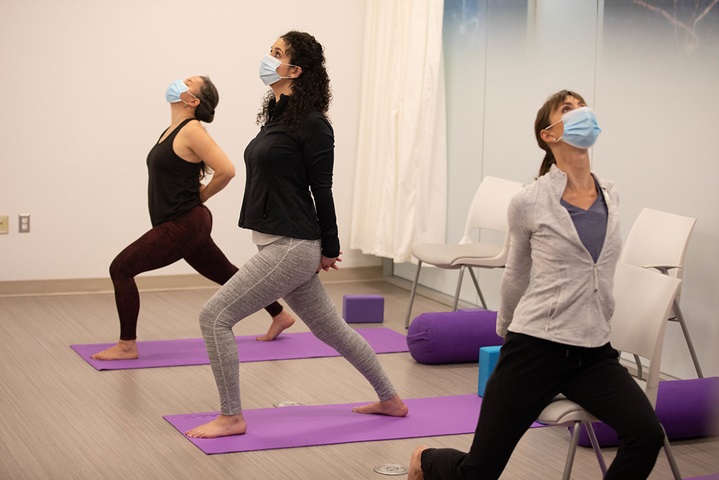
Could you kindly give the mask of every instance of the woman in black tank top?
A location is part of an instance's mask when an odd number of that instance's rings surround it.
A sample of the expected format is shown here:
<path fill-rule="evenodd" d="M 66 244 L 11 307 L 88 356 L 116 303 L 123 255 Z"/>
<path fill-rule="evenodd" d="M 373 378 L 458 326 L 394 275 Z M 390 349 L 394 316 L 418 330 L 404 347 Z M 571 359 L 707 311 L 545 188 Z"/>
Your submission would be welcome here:
<path fill-rule="evenodd" d="M 125 360 L 138 358 L 136 330 L 140 304 L 138 291 L 134 278 L 138 274 L 163 267 L 183 259 L 199 273 L 218 284 L 226 283 L 238 270 L 226 257 L 211 238 L 212 216 L 204 203 L 228 184 L 235 174 L 233 163 L 211 137 L 199 121 L 212 122 L 219 97 L 216 88 L 208 77 L 195 76 L 173 82 L 166 91 L 166 97 L 171 109 L 171 123 L 148 154 L 148 206 L 153 228 L 122 251 L 112 262 L 110 270 L 120 322 L 120 341 L 115 345 L 91 356 L 96 360 Z M 267 333 L 256 338 L 260 340 L 272 340 L 296 321 L 279 303 L 275 302 L 265 308 L 274 319 Z M 208 183 L 201 183 L 208 168 L 214 173 Z"/>

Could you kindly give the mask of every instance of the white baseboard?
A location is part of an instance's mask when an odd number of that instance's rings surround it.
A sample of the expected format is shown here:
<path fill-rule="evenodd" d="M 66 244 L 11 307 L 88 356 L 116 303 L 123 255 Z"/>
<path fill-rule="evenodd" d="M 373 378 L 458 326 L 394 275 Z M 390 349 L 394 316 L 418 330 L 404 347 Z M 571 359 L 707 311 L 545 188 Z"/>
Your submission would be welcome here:
<path fill-rule="evenodd" d="M 0 282 L 0 297 L 17 296 L 60 295 L 96 293 L 110 293 L 114 291 L 110 278 L 90 278 L 83 279 L 34 280 L 26 281 L 8 281 Z M 197 274 L 182 275 L 138 276 L 136 280 L 139 290 L 144 291 L 155 291 L 206 288 L 217 288 L 217 284 Z M 341 269 L 329 272 L 320 272 L 320 278 L 325 283 L 332 283 L 366 281 L 382 281 L 382 266 Z"/>

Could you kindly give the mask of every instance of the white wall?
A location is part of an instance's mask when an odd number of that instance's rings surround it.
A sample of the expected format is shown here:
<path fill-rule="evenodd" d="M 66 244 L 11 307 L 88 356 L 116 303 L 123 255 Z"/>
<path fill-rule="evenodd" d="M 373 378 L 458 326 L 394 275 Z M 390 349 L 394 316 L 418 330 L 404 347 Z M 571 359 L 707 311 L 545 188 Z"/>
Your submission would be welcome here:
<path fill-rule="evenodd" d="M 649 207 L 699 219 L 689 245 L 681 304 L 705 375 L 719 375 L 719 157 L 717 147 L 719 92 L 715 84 L 719 74 L 719 6 L 698 25 L 699 44 L 687 43 L 685 32 L 673 30 L 663 17 L 628 2 L 587 0 L 506 1 L 502 2 L 445 0 L 445 45 L 447 73 L 449 137 L 448 242 L 459 241 L 468 207 L 482 176 L 493 175 L 529 183 L 536 175 L 543 156 L 534 139 L 533 124 L 536 112 L 548 96 L 565 87 L 581 93 L 596 112 L 603 131 L 592 154 L 593 169 L 601 176 L 616 181 L 621 197 L 621 217 L 624 238 L 642 207 Z M 662 371 L 683 378 L 696 376 L 678 324 L 668 325 Z M 420 283 L 453 296 L 458 273 L 424 269 Z M 479 271 L 479 280 L 490 308 L 497 308 L 501 271 Z M 473 303 L 479 302 L 469 277 L 463 285 L 462 298 Z M 395 265 L 395 274 L 413 280 L 414 265 Z"/>
<path fill-rule="evenodd" d="M 213 237 L 231 260 L 240 265 L 256 251 L 247 232 L 237 227 L 244 182 L 243 150 L 258 129 L 255 119 L 265 88 L 258 77 L 259 61 L 277 37 L 291 29 L 309 31 L 325 46 L 334 99 L 329 113 L 337 136 L 334 189 L 340 234 L 348 243 L 357 134 L 364 10 L 364 0 L 344 0 L 340 8 L 325 0 L 277 1 L 268 6 L 223 0 L 167 0 L 110 2 L 94 0 L 3 0 L 0 4 L 0 100 L 4 113 L 0 118 L 0 215 L 10 215 L 11 234 L 0 236 L 0 281 L 107 277 L 108 264 L 120 250 L 151 227 L 146 204 L 146 154 L 169 122 L 169 108 L 164 100 L 164 90 L 172 80 L 195 74 L 208 74 L 219 88 L 220 100 L 215 120 L 207 129 L 235 163 L 238 174 L 225 190 L 207 203 L 214 215 Z M 377 259 L 345 250 L 343 268 L 379 264 Z M 17 214 L 31 213 L 31 234 L 17 234 Z M 148 275 L 193 273 L 184 261 Z"/>
<path fill-rule="evenodd" d="M 0 281 L 105 277 L 112 257 L 148 228 L 145 156 L 169 119 L 162 93 L 171 80 L 193 74 L 210 74 L 220 90 L 221 102 L 210 132 L 235 162 L 239 174 L 229 187 L 208 203 L 215 216 L 214 238 L 234 262 L 241 263 L 255 252 L 248 234 L 236 227 L 244 182 L 242 151 L 257 130 L 254 120 L 264 88 L 257 76 L 258 62 L 275 38 L 291 28 L 310 31 L 325 45 L 335 98 L 330 112 L 336 132 L 335 194 L 341 239 L 348 239 L 357 133 L 364 8 L 364 1 L 279 0 L 267 7 L 220 0 L 199 2 L 165 0 L 113 2 L 90 0 L 3 0 L 0 4 L 0 106 L 0 215 L 10 215 L 12 233 L 0 236 Z M 632 11 L 622 17 L 620 7 L 628 2 L 584 0 L 505 1 L 501 2 L 445 0 L 465 7 L 456 20 L 463 25 L 465 51 L 447 61 L 448 68 L 462 74 L 447 80 L 448 91 L 460 96 L 448 99 L 449 115 L 462 108 L 466 120 L 450 119 L 448 241 L 459 241 L 466 211 L 481 176 L 494 175 L 530 182 L 542 157 L 532 138 L 533 115 L 548 95 L 564 87 L 581 91 L 596 111 L 604 131 L 593 153 L 593 165 L 598 174 L 616 181 L 622 195 L 622 218 L 625 234 L 641 208 L 646 206 L 699 218 L 688 252 L 682 303 L 706 375 L 719 375 L 719 193 L 715 111 L 719 111 L 719 92 L 714 84 L 719 72 L 719 55 L 707 45 L 680 53 L 664 46 L 648 55 L 642 46 L 657 44 L 662 31 L 649 29 Z M 669 325 L 663 370 L 683 378 L 694 374 L 676 325 Z M 456 273 L 423 272 L 423 283 L 449 293 L 453 292 Z M 490 307 L 497 305 L 500 271 L 479 273 Z M 379 260 L 345 250 L 344 267 L 376 265 Z M 32 214 L 32 233 L 17 234 L 17 213 Z M 192 273 L 182 261 L 156 274 Z M 477 302 L 470 283 L 466 282 L 462 298 Z M 395 271 L 411 279 L 413 267 L 400 264 Z M 716 13 L 707 16 L 716 41 Z M 603 10 L 608 6 L 615 16 L 607 20 Z"/>

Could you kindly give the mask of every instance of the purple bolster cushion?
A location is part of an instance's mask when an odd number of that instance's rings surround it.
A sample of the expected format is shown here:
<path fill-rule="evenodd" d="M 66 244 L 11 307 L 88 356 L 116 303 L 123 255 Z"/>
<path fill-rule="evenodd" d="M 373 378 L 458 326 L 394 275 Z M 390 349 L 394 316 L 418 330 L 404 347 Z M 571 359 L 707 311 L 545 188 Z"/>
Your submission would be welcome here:
<path fill-rule="evenodd" d="M 437 312 L 425 313 L 415 317 L 409 327 L 407 335 L 407 342 L 410 354 L 418 363 L 427 364 L 439 364 L 477 362 L 480 347 L 502 345 L 504 339 L 496 334 L 496 312 L 484 310 L 463 310 L 452 312 Z"/>
<path fill-rule="evenodd" d="M 661 381 L 658 388 L 656 408 L 657 415 L 665 430 L 669 440 L 674 440 L 719 435 L 719 377 L 709 377 L 696 379 Z M 599 443 L 601 447 L 615 446 L 620 444 L 618 437 L 612 428 L 600 422 L 593 425 Z M 583 427 L 579 439 L 579 444 L 586 447 L 592 447 L 586 431 Z"/>

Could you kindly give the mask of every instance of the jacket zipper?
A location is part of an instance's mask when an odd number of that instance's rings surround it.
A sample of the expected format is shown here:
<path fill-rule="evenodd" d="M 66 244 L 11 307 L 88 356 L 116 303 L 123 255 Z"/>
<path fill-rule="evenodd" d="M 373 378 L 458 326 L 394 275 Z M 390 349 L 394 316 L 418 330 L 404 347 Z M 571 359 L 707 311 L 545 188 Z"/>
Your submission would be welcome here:
<path fill-rule="evenodd" d="M 596 263 L 595 263 L 593 268 L 594 280 L 594 292 L 596 293 L 598 290 L 599 283 L 598 276 L 598 269 Z"/>

